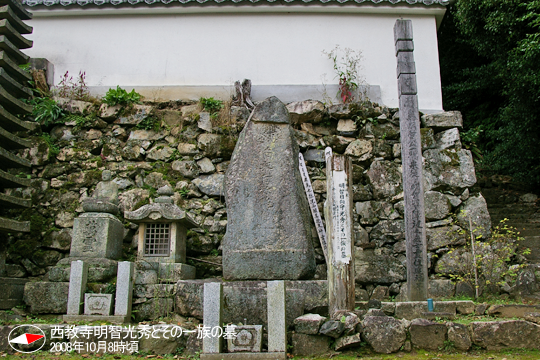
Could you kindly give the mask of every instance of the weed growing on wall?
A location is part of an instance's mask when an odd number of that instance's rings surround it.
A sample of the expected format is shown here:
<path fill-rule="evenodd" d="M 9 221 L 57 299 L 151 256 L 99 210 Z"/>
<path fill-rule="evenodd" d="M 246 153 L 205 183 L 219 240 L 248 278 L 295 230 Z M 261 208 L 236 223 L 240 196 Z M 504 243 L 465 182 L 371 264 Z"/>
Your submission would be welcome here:
<path fill-rule="evenodd" d="M 56 88 L 57 95 L 60 97 L 67 98 L 71 100 L 90 101 L 91 97 L 86 82 L 86 73 L 81 71 L 80 71 L 78 76 L 74 79 L 71 75 L 70 77 L 68 70 L 61 79 L 59 84 Z"/>
<path fill-rule="evenodd" d="M 33 106 L 32 114 L 35 121 L 45 126 L 52 125 L 58 123 L 64 123 L 60 119 L 63 115 L 63 111 L 61 107 L 51 98 L 47 97 L 36 97 L 36 98 L 29 100 L 28 103 Z"/>
<path fill-rule="evenodd" d="M 324 50 L 322 51 L 329 59 L 333 61 L 333 66 L 336 76 L 339 80 L 338 96 L 344 104 L 352 103 L 358 99 L 358 88 L 362 80 L 359 74 L 360 62 L 362 58 L 361 51 L 356 51 L 349 48 L 341 49 L 339 45 L 335 45 L 337 46 L 329 52 Z"/>
<path fill-rule="evenodd" d="M 218 113 L 223 107 L 223 101 L 215 99 L 212 97 L 208 98 L 204 98 L 200 97 L 199 101 L 203 109 L 203 110 L 208 112 L 212 115 Z"/>
<path fill-rule="evenodd" d="M 134 104 L 139 103 L 141 99 L 141 95 L 133 89 L 129 93 L 124 89 L 120 88 L 118 85 L 116 89 L 109 89 L 106 94 L 103 98 L 103 102 L 110 106 L 121 105 L 125 106 Z"/>

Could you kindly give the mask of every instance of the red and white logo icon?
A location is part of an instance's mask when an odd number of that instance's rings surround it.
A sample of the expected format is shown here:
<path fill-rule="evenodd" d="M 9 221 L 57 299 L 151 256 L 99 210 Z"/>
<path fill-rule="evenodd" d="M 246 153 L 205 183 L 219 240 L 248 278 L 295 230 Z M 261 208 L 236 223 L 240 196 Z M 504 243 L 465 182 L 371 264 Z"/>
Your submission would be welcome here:
<path fill-rule="evenodd" d="M 8 338 L 10 346 L 17 352 L 26 353 L 32 353 L 39 350 L 44 346 L 46 338 L 44 333 L 39 327 L 32 325 L 21 325 L 14 328 L 10 333 Z M 24 334 L 19 335 L 22 331 L 24 331 Z M 32 344 L 35 346 L 28 346 Z M 31 331 L 32 333 L 28 332 Z"/>

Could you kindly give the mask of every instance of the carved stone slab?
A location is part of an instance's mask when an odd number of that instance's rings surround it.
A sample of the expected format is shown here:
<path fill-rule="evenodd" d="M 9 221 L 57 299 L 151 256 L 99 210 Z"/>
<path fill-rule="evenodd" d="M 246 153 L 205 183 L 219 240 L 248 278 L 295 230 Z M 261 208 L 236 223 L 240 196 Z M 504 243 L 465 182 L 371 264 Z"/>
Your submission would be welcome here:
<path fill-rule="evenodd" d="M 97 315 L 108 316 L 112 314 L 112 300 L 113 302 L 112 294 L 94 294 L 89 293 L 85 294 L 84 315 Z"/>
<path fill-rule="evenodd" d="M 274 96 L 258 104 L 240 136 L 233 154 L 225 179 L 228 220 L 227 232 L 223 241 L 223 274 L 226 279 L 308 279 L 314 274 L 315 262 L 311 233 L 311 221 L 308 203 L 305 195 L 299 170 L 299 150 L 289 123 L 289 114 L 284 104 Z"/>

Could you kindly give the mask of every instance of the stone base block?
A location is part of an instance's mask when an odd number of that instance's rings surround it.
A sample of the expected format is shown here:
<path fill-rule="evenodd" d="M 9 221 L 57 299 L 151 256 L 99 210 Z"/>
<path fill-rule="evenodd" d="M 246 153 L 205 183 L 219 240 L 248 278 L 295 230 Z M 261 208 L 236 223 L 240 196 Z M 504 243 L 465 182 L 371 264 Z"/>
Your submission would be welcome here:
<path fill-rule="evenodd" d="M 69 283 L 67 282 L 29 282 L 25 284 L 24 291 L 24 302 L 30 307 L 29 312 L 33 314 L 63 314 L 67 313 L 67 306 Z"/>
<path fill-rule="evenodd" d="M 124 228 L 122 224 L 116 217 L 111 214 L 105 213 L 84 213 L 74 220 L 72 244 L 71 245 L 70 257 L 104 258 L 113 259 L 118 259 L 122 254 L 122 250 L 123 234 Z"/>
<path fill-rule="evenodd" d="M 27 279 L 13 278 L 0 278 L 0 287 L 2 290 L 0 293 L 0 309 L 10 309 L 16 306 L 23 304 L 24 289 L 25 285 L 28 281 Z"/>
<path fill-rule="evenodd" d="M 159 271 L 158 278 L 163 282 L 175 283 L 181 280 L 188 280 L 195 279 L 196 273 L 195 267 L 186 264 L 180 263 L 159 263 Z"/>
<path fill-rule="evenodd" d="M 70 274 L 70 267 L 72 261 L 82 260 L 89 265 L 88 276 L 88 283 L 105 282 L 115 277 L 117 274 L 118 261 L 101 258 L 68 257 L 61 260 L 57 263 L 57 266 L 51 268 L 49 272 L 49 281 L 54 282 L 69 282 Z"/>
<path fill-rule="evenodd" d="M 206 354 L 200 354 L 200 359 L 203 360 L 265 360 L 286 360 L 287 356 L 285 352 L 281 353 L 273 352 L 271 353 L 228 353 Z"/>
<path fill-rule="evenodd" d="M 253 324 L 267 325 L 267 306 L 260 306 L 267 303 L 266 281 L 236 281 L 234 282 L 223 282 L 224 302 L 228 305 L 224 307 L 223 322 L 228 323 L 234 323 L 245 322 Z M 285 281 L 286 295 L 286 320 L 287 326 L 291 326 L 296 318 L 306 313 L 318 313 L 324 316 L 328 313 L 328 286 L 326 280 L 307 280 L 305 281 Z M 175 300 L 175 312 L 183 316 L 203 319 L 203 286 L 205 282 L 220 281 L 216 279 L 205 279 L 203 280 L 186 280 L 178 282 Z"/>
<path fill-rule="evenodd" d="M 112 316 L 90 315 L 64 315 L 63 318 L 64 321 L 69 323 L 72 322 L 88 322 L 88 323 L 96 321 L 101 322 L 108 322 L 117 324 L 126 323 L 130 323 L 131 319 L 130 316 L 118 316 L 110 315 Z"/>
<path fill-rule="evenodd" d="M 298 333 L 294 333 L 292 336 L 293 351 L 293 355 L 298 356 L 307 356 L 320 355 L 325 353 L 330 350 L 330 338 L 326 336 L 314 335 L 310 335 Z"/>
<path fill-rule="evenodd" d="M 451 320 L 455 319 L 455 313 L 439 312 L 423 312 L 422 314 L 422 318 L 430 320 L 434 320 L 438 318 Z"/>

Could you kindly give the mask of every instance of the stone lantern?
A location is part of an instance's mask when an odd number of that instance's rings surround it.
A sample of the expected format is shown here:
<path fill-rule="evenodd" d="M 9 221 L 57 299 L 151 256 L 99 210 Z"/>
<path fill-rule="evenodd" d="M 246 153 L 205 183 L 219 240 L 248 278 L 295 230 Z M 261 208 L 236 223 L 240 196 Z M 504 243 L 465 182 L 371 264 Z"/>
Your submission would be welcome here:
<path fill-rule="evenodd" d="M 196 222 L 183 210 L 174 204 L 172 199 L 173 191 L 168 185 L 157 190 L 159 197 L 155 199 L 154 203 L 143 206 L 137 210 L 124 213 L 125 219 L 139 225 L 138 250 L 138 259 L 150 263 L 157 263 L 159 267 L 159 278 L 174 281 L 195 278 L 195 268 L 186 264 L 186 243 L 187 229 L 197 227 Z"/>

